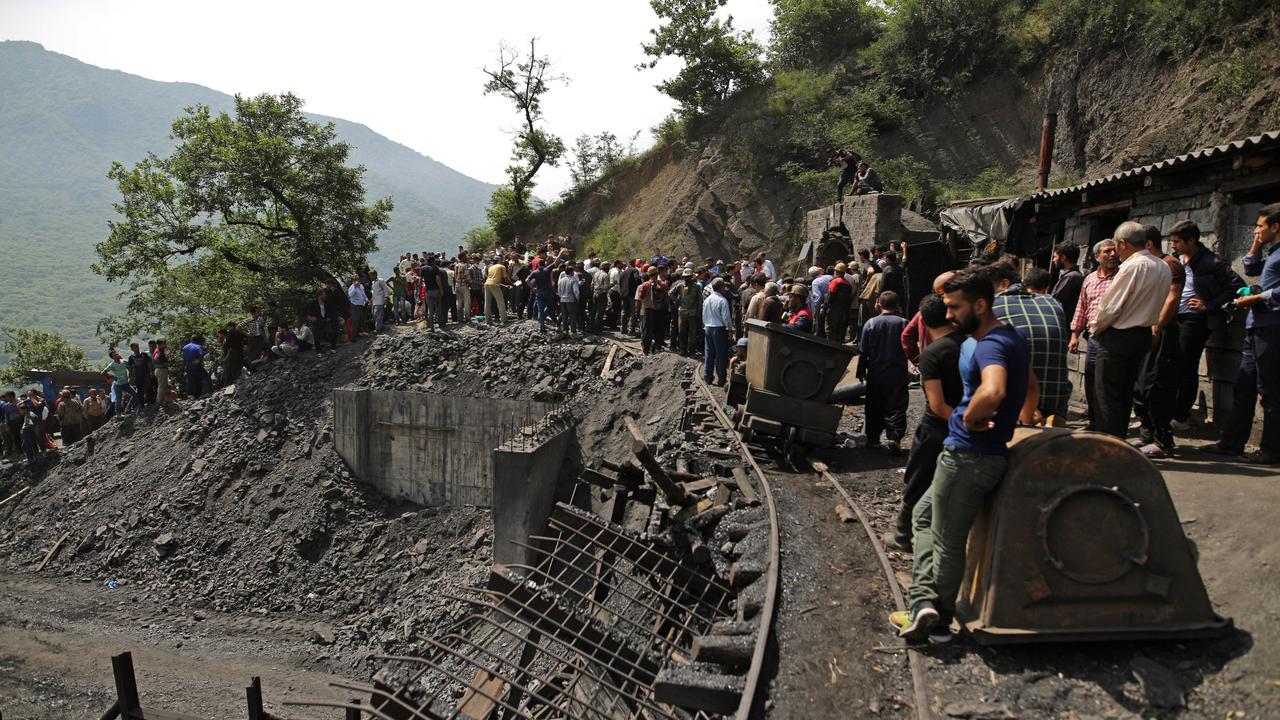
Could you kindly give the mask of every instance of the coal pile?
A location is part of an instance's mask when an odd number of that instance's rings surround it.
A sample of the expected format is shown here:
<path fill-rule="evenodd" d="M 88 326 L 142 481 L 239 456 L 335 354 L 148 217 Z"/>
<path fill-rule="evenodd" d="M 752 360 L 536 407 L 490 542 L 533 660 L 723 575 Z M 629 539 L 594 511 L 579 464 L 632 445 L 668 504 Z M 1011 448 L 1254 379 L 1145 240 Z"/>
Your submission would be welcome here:
<path fill-rule="evenodd" d="M 36 468 L 21 465 L 0 471 L 0 499 L 28 485 L 27 495 L 0 509 L 0 567 L 30 573 L 54 545 L 59 545 L 43 572 L 128 591 L 178 607 L 226 613 L 285 614 L 322 619 L 330 630 L 318 632 L 315 641 L 354 653 L 364 647 L 389 652 L 413 645 L 418 636 L 458 618 L 464 607 L 442 596 L 461 587 L 483 584 L 491 559 L 491 520 L 487 509 L 423 508 L 395 503 L 357 482 L 333 448 L 330 396 L 334 387 L 358 386 L 492 397 L 530 397 L 562 402 L 583 430 L 583 455 L 606 454 L 621 431 L 620 411 L 630 408 L 656 418 L 677 387 L 672 364 L 659 363 L 630 378 L 635 359 L 617 352 L 610 381 L 599 376 L 610 350 L 606 342 L 552 342 L 527 323 L 494 329 L 474 325 L 445 332 L 409 328 L 326 354 L 278 363 L 204 399 L 162 406 L 108 423 L 85 442 L 43 460 Z"/>

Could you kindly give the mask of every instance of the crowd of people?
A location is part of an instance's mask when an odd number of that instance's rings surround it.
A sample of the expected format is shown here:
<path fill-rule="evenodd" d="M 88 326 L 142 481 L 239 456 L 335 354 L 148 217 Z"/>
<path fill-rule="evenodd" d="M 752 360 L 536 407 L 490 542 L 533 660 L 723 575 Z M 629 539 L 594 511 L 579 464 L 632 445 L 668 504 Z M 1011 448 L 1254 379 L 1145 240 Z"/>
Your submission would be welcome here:
<path fill-rule="evenodd" d="M 131 344 L 127 357 L 111 349 L 107 390 L 80 393 L 68 388 L 49 402 L 36 390 L 3 399 L 4 451 L 32 456 L 55 446 L 47 428 L 61 425 L 63 442 L 71 443 L 114 414 L 132 412 L 163 399 L 200 396 L 279 361 L 357 341 L 392 324 L 416 322 L 442 328 L 455 323 L 537 320 L 537 331 L 563 338 L 608 331 L 638 338 L 644 353 L 669 351 L 702 358 L 704 381 L 725 384 L 732 350 L 741 354 L 747 319 L 770 321 L 858 348 L 857 376 L 865 381 L 866 444 L 898 454 L 905 439 L 909 383 L 920 380 L 928 409 L 911 442 L 906 497 L 894 543 L 909 546 L 912 509 L 934 475 L 933 461 L 951 431 L 948 421 L 965 387 L 958 374 L 961 334 L 943 299 L 957 275 L 945 272 L 913 313 L 905 307 L 905 247 L 895 245 L 861 250 L 853 257 L 788 278 L 763 253 L 733 261 L 665 257 L 660 251 L 648 258 L 577 258 L 567 239 L 551 236 L 533 247 L 519 241 L 483 252 L 405 253 L 384 277 L 368 268 L 341 284 L 333 278 L 289 319 L 275 302 L 249 309 L 248 317 L 218 328 L 214 345 L 195 334 L 171 357 L 166 339 Z M 1280 341 L 1271 337 L 1280 324 L 1271 294 L 1276 278 L 1272 214 L 1263 214 L 1245 269 L 1263 279 L 1253 294 L 1226 261 L 1201 244 L 1197 225 L 1185 220 L 1168 229 L 1173 254 L 1163 254 L 1161 230 L 1129 222 L 1090 250 L 1096 270 L 1083 274 L 1080 247 L 1065 243 L 1052 251 L 1053 274 L 1039 267 L 1020 274 L 1014 258 L 997 256 L 976 259 L 993 291 L 985 306 L 999 323 L 1016 331 L 1028 344 L 1032 404 L 1025 418 L 1061 424 L 1072 390 L 1067 367 L 1068 353 L 1084 352 L 1088 428 L 1125 438 L 1132 413 L 1141 421 L 1136 443 L 1152 458 L 1174 453 L 1176 432 L 1187 430 L 1199 385 L 1199 364 L 1209 334 L 1231 319 L 1234 307 L 1250 308 L 1235 413 L 1217 420 L 1223 436 L 1208 451 L 1240 456 L 1252 425 L 1253 398 L 1260 389 L 1267 418 L 1261 450 L 1247 459 L 1274 463 L 1278 457 L 1274 353 Z"/>
<path fill-rule="evenodd" d="M 906 639 L 946 642 L 965 565 L 966 537 L 986 498 L 1002 481 L 1015 425 L 1044 423 L 1065 412 L 1070 389 L 1065 357 L 1085 343 L 1088 428 L 1126 440 L 1133 416 L 1139 420 L 1138 436 L 1130 441 L 1149 456 L 1165 457 L 1175 449 L 1175 431 L 1185 430 L 1199 381 L 1199 364 L 1209 332 L 1244 315 L 1245 337 L 1230 413 L 1214 412 L 1220 440 L 1201 449 L 1267 466 L 1280 463 L 1280 203 L 1260 210 L 1250 249 L 1243 259 L 1245 274 L 1260 281 L 1249 287 L 1222 258 L 1201 243 L 1199 227 L 1185 219 L 1167 229 L 1173 254 L 1162 252 L 1164 233 L 1157 227 L 1129 221 L 1091 249 L 1098 267 L 1086 277 L 1078 270 L 1079 248 L 1062 244 L 1052 254 L 1060 276 L 1051 289 L 1049 272 L 1033 268 L 1019 279 L 1014 264 L 997 257 L 937 278 L 935 293 L 919 305 L 919 334 L 909 337 L 901 317 L 868 325 L 863 332 L 871 347 L 861 349 L 870 366 L 867 406 L 868 435 L 889 424 L 898 392 L 883 391 L 873 404 L 870 377 L 886 378 L 895 389 L 902 386 L 907 356 L 922 342 L 917 359 L 927 405 L 908 458 L 901 511 L 886 544 L 912 553 L 912 579 L 907 610 L 893 613 L 889 620 Z M 1264 415 L 1260 450 L 1242 458 L 1260 395 Z M 897 299 L 880 296 L 881 317 L 889 316 Z M 898 332 L 903 348 L 889 341 Z"/>

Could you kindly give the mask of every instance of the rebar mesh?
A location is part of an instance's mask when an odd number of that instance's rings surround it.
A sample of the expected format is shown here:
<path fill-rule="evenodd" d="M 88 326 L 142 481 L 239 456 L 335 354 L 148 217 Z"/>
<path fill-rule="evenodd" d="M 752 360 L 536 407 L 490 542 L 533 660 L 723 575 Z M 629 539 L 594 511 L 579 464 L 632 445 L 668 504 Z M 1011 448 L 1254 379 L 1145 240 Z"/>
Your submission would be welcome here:
<path fill-rule="evenodd" d="M 547 534 L 529 539 L 536 562 L 529 566 L 494 567 L 488 587 L 458 598 L 472 605 L 473 612 L 429 643 L 428 651 L 419 657 L 386 657 L 372 687 L 342 685 L 370 693 L 373 704 L 360 709 L 377 718 L 433 720 L 471 719 L 584 720 L 692 720 L 703 715 L 655 702 L 651 688 L 661 668 L 689 662 L 693 641 L 715 622 L 729 617 L 732 594 L 723 581 L 591 514 L 560 503 L 552 513 Z"/>

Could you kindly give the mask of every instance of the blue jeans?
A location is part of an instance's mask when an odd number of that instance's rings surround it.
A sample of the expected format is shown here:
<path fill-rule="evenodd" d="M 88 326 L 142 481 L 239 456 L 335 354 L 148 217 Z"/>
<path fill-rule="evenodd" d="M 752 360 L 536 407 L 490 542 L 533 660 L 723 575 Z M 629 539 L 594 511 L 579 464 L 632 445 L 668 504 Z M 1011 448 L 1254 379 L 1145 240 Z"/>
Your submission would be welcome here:
<path fill-rule="evenodd" d="M 539 328 L 540 332 L 545 332 L 546 320 L 551 311 L 551 299 L 538 295 L 534 295 L 534 311 L 539 324 Z"/>
<path fill-rule="evenodd" d="M 1280 456 L 1280 325 L 1248 329 L 1242 350 L 1239 372 L 1234 384 L 1232 411 L 1221 437 L 1221 444 L 1226 447 L 1242 451 L 1251 433 L 1255 414 L 1255 406 L 1260 398 L 1263 414 L 1263 427 L 1260 449 L 1264 454 Z"/>
<path fill-rule="evenodd" d="M 713 368 L 720 384 L 724 384 L 726 380 L 728 357 L 728 341 L 726 327 L 705 327 L 704 332 L 704 382 L 712 383 Z"/>

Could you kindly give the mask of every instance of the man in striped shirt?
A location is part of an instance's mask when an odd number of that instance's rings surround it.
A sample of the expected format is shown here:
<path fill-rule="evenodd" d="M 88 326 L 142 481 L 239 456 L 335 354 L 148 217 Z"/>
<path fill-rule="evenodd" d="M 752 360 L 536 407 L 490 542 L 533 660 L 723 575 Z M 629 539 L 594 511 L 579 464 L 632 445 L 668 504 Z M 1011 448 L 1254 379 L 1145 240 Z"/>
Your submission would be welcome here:
<path fill-rule="evenodd" d="M 1099 264 L 1099 268 L 1085 278 L 1071 324 L 1072 335 L 1067 348 L 1070 353 L 1079 353 L 1079 341 L 1083 338 L 1087 341 L 1086 364 L 1084 383 L 1089 414 L 1088 430 L 1093 430 L 1097 400 L 1095 396 L 1094 383 L 1098 345 L 1096 341 L 1088 332 L 1090 326 L 1096 318 L 1103 297 L 1113 282 L 1120 263 L 1114 240 L 1107 239 L 1095 244 L 1093 254 Z"/>

